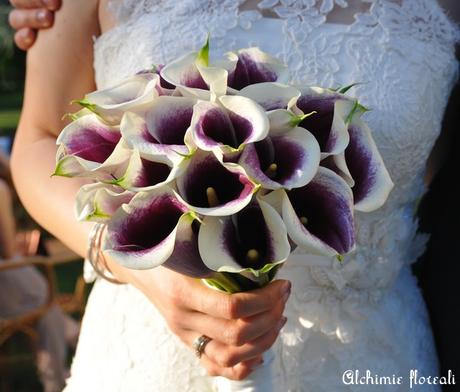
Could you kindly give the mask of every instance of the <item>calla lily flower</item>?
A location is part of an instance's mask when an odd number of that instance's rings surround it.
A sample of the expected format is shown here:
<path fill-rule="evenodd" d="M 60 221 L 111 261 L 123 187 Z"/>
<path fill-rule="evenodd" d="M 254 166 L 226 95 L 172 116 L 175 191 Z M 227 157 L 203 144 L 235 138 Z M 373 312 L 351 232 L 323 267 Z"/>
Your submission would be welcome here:
<path fill-rule="evenodd" d="M 154 67 L 153 72 L 157 74 L 160 78 L 159 83 L 156 87 L 158 92 L 159 92 L 159 95 L 171 95 L 173 94 L 175 90 L 175 86 L 169 83 L 161 77 L 161 71 L 164 67 L 164 65 L 159 65 Z"/>
<path fill-rule="evenodd" d="M 139 151 L 143 157 L 149 157 L 154 158 L 167 155 L 170 160 L 175 162 L 180 161 L 184 155 L 188 155 L 189 151 L 184 140 L 187 129 L 189 128 L 192 120 L 193 110 L 196 100 L 189 98 L 173 96 L 161 96 L 154 100 L 154 104 L 146 111 L 139 113 L 128 112 L 123 117 L 120 127 L 121 133 L 126 140 L 130 147 Z"/>
<path fill-rule="evenodd" d="M 344 95 L 333 91 L 316 87 L 300 89 L 301 95 L 296 102 L 296 106 L 304 113 L 316 112 L 316 113 L 303 119 L 298 125 L 310 131 L 317 139 L 321 148 L 322 158 L 325 158 L 330 155 L 335 155 L 344 151 L 349 142 L 348 123 L 356 102 Z"/>
<path fill-rule="evenodd" d="M 239 164 L 244 168 L 250 177 L 260 184 L 266 189 L 274 189 L 283 188 L 290 189 L 304 186 L 310 182 L 315 175 L 319 166 L 320 158 L 320 151 L 319 146 L 315 138 L 311 133 L 300 127 L 296 127 L 289 131 L 275 136 L 270 136 L 263 140 L 246 146 L 239 160 Z"/>
<path fill-rule="evenodd" d="M 113 175 L 119 174 L 120 170 L 122 171 L 129 158 L 130 153 L 126 145 L 122 139 L 118 127 L 112 127 L 101 121 L 99 117 L 93 114 L 83 116 L 66 126 L 59 136 L 56 143 L 59 145 L 57 156 L 57 161 L 54 175 L 67 177 L 80 176 L 85 176 L 95 178 L 109 178 Z"/>
<path fill-rule="evenodd" d="M 332 171 L 323 167 L 319 167 L 317 174 L 306 186 L 288 191 L 278 190 L 264 196 L 264 200 L 280 210 L 290 238 L 299 247 L 313 254 L 328 256 L 340 256 L 353 250 L 355 245 L 353 209 L 353 197 L 351 189 L 343 179 Z"/>
<path fill-rule="evenodd" d="M 268 82 L 288 83 L 289 77 L 286 65 L 275 58 L 262 51 L 256 47 L 251 48 L 243 49 L 233 52 L 227 53 L 226 58 L 231 62 L 236 62 L 235 68 L 229 72 L 228 79 L 228 86 L 236 90 L 240 90 L 247 86 L 259 83 Z"/>
<path fill-rule="evenodd" d="M 240 90 L 245 87 L 254 84 L 266 82 L 275 82 L 286 83 L 289 78 L 286 65 L 275 58 L 255 47 L 227 53 L 223 59 L 213 64 L 209 62 L 209 39 L 200 51 L 187 54 L 165 66 L 160 73 L 162 78 L 172 85 L 198 89 L 215 91 L 217 96 L 224 95 L 229 87 L 231 91 Z"/>
<path fill-rule="evenodd" d="M 371 131 L 364 121 L 357 116 L 354 116 L 349 126 L 348 131 L 350 135 L 350 141 L 344 153 L 344 163 L 340 166 L 345 168 L 341 171 L 347 171 L 353 180 L 354 184 L 352 188 L 354 199 L 355 209 L 364 212 L 370 212 L 382 206 L 385 202 L 390 192 L 393 187 L 393 183 L 385 166 L 383 160 L 371 135 Z"/>
<path fill-rule="evenodd" d="M 136 269 L 149 269 L 163 264 L 173 253 L 176 243 L 180 241 L 178 234 L 192 225 L 195 217 L 189 209 L 176 195 L 174 191 L 167 187 L 162 187 L 146 192 L 140 192 L 127 204 L 123 204 L 108 223 L 106 236 L 103 246 L 103 250 L 120 264 L 126 267 Z"/>
<path fill-rule="evenodd" d="M 156 74 L 149 72 L 147 73 L 141 73 L 127 79 L 115 86 L 107 89 L 96 91 L 86 95 L 84 99 L 76 102 L 101 116 L 107 122 L 113 124 L 119 124 L 125 111 L 134 110 L 148 104 L 159 95 L 157 88 L 160 84 L 160 77 Z"/>
<path fill-rule="evenodd" d="M 121 178 L 113 181 L 111 183 L 132 191 L 145 191 L 160 187 L 169 183 L 177 177 L 179 171 L 179 167 L 174 165 L 166 156 L 153 158 L 143 158 L 137 150 L 133 150 L 130 160 L 125 173 Z"/>
<path fill-rule="evenodd" d="M 233 214 L 246 206 L 251 200 L 253 193 L 257 190 L 257 186 L 248 177 L 244 169 L 239 165 L 232 163 L 225 163 L 218 159 L 213 153 L 198 150 L 190 157 L 185 159 L 182 164 L 181 174 L 177 177 L 176 182 L 179 193 L 191 210 L 203 215 L 222 216 Z"/>
<path fill-rule="evenodd" d="M 121 205 L 127 203 L 134 197 L 134 193 L 123 189 L 122 188 L 101 183 L 94 183 L 82 186 L 76 196 L 75 213 L 78 220 L 83 221 L 90 221 L 105 222 L 110 219 L 112 215 L 116 212 Z"/>
<path fill-rule="evenodd" d="M 170 257 L 163 263 L 163 266 L 170 269 L 190 277 L 204 279 L 215 275 L 215 272 L 207 267 L 203 262 L 198 247 L 198 221 L 196 220 L 190 225 L 182 225 L 178 228 L 174 250 Z"/>
<path fill-rule="evenodd" d="M 285 226 L 279 214 L 267 203 L 261 200 L 256 200 L 233 216 L 217 217 L 209 216 L 205 217 L 200 228 L 198 243 L 201 256 L 207 267 L 215 271 L 238 273 L 244 271 L 252 272 L 256 277 L 261 273 L 267 272 L 274 266 L 284 262 L 290 254 L 290 247 Z"/>
<path fill-rule="evenodd" d="M 240 149 L 246 144 L 258 141 L 263 139 L 267 136 L 269 129 L 269 124 L 268 119 L 262 107 L 255 102 L 245 97 L 235 96 L 222 96 L 217 99 L 217 102 L 206 102 L 202 101 L 197 103 L 194 108 L 190 132 L 191 139 L 194 145 L 203 150 L 208 151 L 218 149 L 225 153 L 230 153 Z"/>
<path fill-rule="evenodd" d="M 247 86 L 238 93 L 250 98 L 258 103 L 267 111 L 270 127 L 270 134 L 282 134 L 296 127 L 308 117 L 317 113 L 313 111 L 309 113 L 305 113 L 296 106 L 297 100 L 302 94 L 297 88 L 279 83 L 272 83 L 268 82 Z"/>
<path fill-rule="evenodd" d="M 237 60 L 224 60 L 213 66 L 210 65 L 209 58 L 209 37 L 204 46 L 197 52 L 191 52 L 168 64 L 160 71 L 160 75 L 168 84 L 186 89 L 211 90 L 216 96 L 225 95 L 227 88 L 228 71 L 234 68 Z"/>
<path fill-rule="evenodd" d="M 176 86 L 182 86 L 199 89 L 208 90 L 210 89 L 204 80 L 197 66 L 197 64 L 199 57 L 199 52 L 193 52 L 187 54 L 172 62 L 166 65 L 160 72 L 161 76 L 168 84 Z"/>
<path fill-rule="evenodd" d="M 263 107 L 266 111 L 270 111 L 278 109 L 285 109 L 293 107 L 295 103 L 301 94 L 297 88 L 279 83 L 271 82 L 263 82 L 245 87 L 239 91 L 239 95 L 247 97 L 253 100 Z"/>

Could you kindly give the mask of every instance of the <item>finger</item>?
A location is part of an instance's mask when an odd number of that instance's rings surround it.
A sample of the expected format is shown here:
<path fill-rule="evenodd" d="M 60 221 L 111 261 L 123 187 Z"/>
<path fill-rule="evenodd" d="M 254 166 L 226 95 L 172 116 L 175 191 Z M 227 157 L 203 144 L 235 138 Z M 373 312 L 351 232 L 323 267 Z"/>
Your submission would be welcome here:
<path fill-rule="evenodd" d="M 285 325 L 287 318 L 283 317 L 272 329 L 262 336 L 250 342 L 239 347 L 225 344 L 216 339 L 212 339 L 206 344 L 201 356 L 206 356 L 211 361 L 220 367 L 225 368 L 232 367 L 240 363 L 247 361 L 254 361 L 261 358 L 262 354 L 266 351 L 273 345 L 277 338 L 281 329 Z M 193 349 L 194 341 L 199 335 L 197 331 L 182 330 L 178 335 L 187 346 Z"/>
<path fill-rule="evenodd" d="M 29 28 L 38 29 L 47 28 L 53 25 L 54 19 L 54 15 L 51 11 L 44 9 L 35 9 L 31 10 L 14 10 L 10 12 L 9 17 L 9 23 L 13 29 L 17 30 L 25 27 Z"/>
<path fill-rule="evenodd" d="M 263 353 L 272 347 L 279 335 L 280 331 L 285 324 L 287 319 L 283 317 L 276 326 L 267 333 L 254 340 L 239 347 L 235 346 L 229 346 L 222 343 L 217 340 L 211 340 L 206 347 L 205 353 L 208 358 L 222 367 L 232 367 L 242 362 L 256 359 L 261 357 Z"/>
<path fill-rule="evenodd" d="M 18 9 L 31 9 L 46 8 L 51 11 L 58 10 L 62 4 L 62 0 L 9 0 L 12 6 Z"/>
<path fill-rule="evenodd" d="M 48 10 L 55 11 L 61 8 L 62 2 L 61 0 L 42 0 L 43 3 Z"/>
<path fill-rule="evenodd" d="M 209 376 L 222 376 L 228 378 L 228 379 L 237 381 L 245 379 L 253 370 L 252 368 L 256 366 L 250 362 L 249 364 L 245 363 L 240 363 L 232 367 L 222 367 L 218 365 L 204 356 L 201 358 L 201 362 L 207 371 Z"/>
<path fill-rule="evenodd" d="M 10 0 L 10 4 L 14 7 L 20 9 L 24 9 L 41 8 L 45 5 L 43 1 L 41 0 Z"/>
<path fill-rule="evenodd" d="M 264 312 L 245 319 L 230 320 L 212 317 L 207 314 L 198 312 L 188 312 L 187 317 L 182 317 L 176 321 L 179 328 L 186 330 L 199 331 L 215 340 L 227 345 L 240 346 L 265 334 L 277 325 L 282 317 L 285 303 L 279 303 L 276 307 L 270 311 Z"/>
<path fill-rule="evenodd" d="M 189 308 L 220 318 L 233 319 L 248 317 L 270 310 L 280 301 L 282 301 L 289 296 L 291 285 L 289 281 L 281 280 L 277 280 L 263 288 L 241 293 L 229 294 L 210 289 L 201 284 L 197 284 L 193 291 L 193 295 L 188 295 L 187 290 L 182 292 L 184 304 Z"/>
<path fill-rule="evenodd" d="M 28 28 L 22 28 L 15 33 L 14 37 L 14 41 L 17 46 L 22 50 L 26 51 L 34 44 L 36 37 L 36 31 Z"/>

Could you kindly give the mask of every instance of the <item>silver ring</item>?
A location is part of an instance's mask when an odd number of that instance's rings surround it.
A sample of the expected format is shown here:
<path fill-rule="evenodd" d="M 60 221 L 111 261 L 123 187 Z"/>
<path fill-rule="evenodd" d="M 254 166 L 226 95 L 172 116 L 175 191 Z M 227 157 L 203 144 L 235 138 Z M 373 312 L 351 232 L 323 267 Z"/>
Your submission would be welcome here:
<path fill-rule="evenodd" d="M 192 346 L 193 347 L 195 351 L 195 355 L 199 358 L 201 358 L 202 354 L 203 354 L 206 346 L 212 339 L 205 335 L 202 335 L 198 337 L 193 341 Z"/>

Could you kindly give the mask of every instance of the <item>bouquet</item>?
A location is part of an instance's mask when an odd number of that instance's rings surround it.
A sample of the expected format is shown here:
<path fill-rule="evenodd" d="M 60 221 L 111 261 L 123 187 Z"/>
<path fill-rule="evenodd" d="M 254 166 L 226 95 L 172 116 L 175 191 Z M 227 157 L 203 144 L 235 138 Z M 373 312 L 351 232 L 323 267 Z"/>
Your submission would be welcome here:
<path fill-rule="evenodd" d="M 190 53 L 168 64 L 141 72 L 113 87 L 91 93 L 78 102 L 83 108 L 72 116 L 73 121 L 63 130 L 57 140 L 58 148 L 55 175 L 84 177 L 94 180 L 80 189 L 76 202 L 76 213 L 79 220 L 102 222 L 108 229 L 102 249 L 122 266 L 137 269 L 148 269 L 161 265 L 192 277 L 200 278 L 211 287 L 231 293 L 248 290 L 268 284 L 296 246 L 306 253 L 337 258 L 337 262 L 355 248 L 354 210 L 368 212 L 379 208 L 385 201 L 393 185 L 372 137 L 371 131 L 361 117 L 367 109 L 346 93 L 351 86 L 338 89 L 290 85 L 286 65 L 257 48 L 242 49 L 210 62 L 209 39 L 199 51 Z M 270 360 L 245 380 L 238 382 L 220 379 L 217 384 L 219 390 L 271 391 Z"/>

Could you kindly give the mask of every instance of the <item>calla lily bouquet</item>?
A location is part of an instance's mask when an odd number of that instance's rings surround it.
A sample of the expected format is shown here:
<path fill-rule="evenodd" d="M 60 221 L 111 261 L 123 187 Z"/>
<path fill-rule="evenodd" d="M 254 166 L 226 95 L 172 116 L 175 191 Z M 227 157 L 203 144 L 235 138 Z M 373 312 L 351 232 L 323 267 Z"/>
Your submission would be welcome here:
<path fill-rule="evenodd" d="M 147 269 L 162 265 L 189 276 L 206 279 L 207 284 L 228 292 L 242 291 L 268 284 L 295 246 L 302 248 L 308 253 L 340 258 L 354 249 L 355 244 L 354 211 L 372 211 L 384 203 L 392 187 L 392 183 L 368 127 L 360 116 L 367 110 L 355 99 L 345 94 L 348 88 L 337 90 L 315 87 L 289 85 L 286 65 L 255 47 L 228 53 L 219 61 L 209 61 L 209 40 L 200 51 L 188 54 L 166 65 L 138 73 L 114 87 L 90 93 L 78 103 L 84 108 L 71 116 L 73 120 L 59 135 L 55 176 L 86 177 L 94 181 L 80 189 L 76 202 L 76 212 L 79 220 L 105 222 L 108 229 L 102 250 L 122 265 L 136 269 Z"/>

